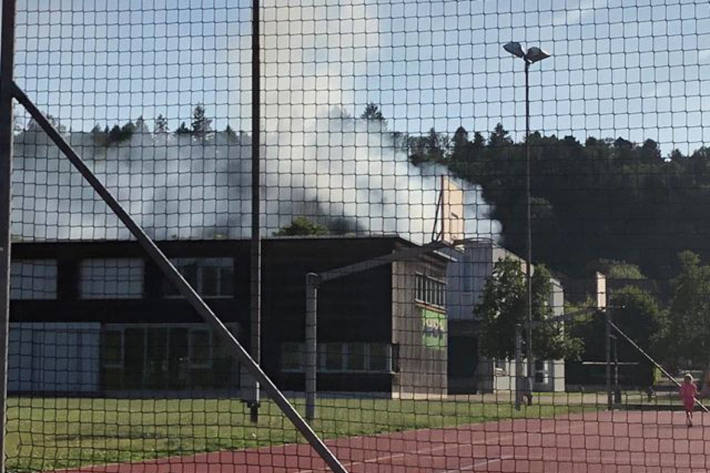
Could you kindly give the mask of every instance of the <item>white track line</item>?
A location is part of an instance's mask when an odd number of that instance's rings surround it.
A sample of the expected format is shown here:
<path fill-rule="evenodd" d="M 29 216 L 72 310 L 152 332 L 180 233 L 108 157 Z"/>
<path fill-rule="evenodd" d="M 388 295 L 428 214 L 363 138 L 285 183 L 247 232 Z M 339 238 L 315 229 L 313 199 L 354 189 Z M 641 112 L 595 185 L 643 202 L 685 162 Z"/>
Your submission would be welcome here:
<path fill-rule="evenodd" d="M 460 443 L 443 445 L 436 447 L 432 447 L 393 454 L 385 455 L 352 462 L 344 462 L 343 466 L 351 467 L 357 465 L 361 465 L 370 463 L 374 463 L 382 461 L 392 460 L 396 458 L 401 458 L 407 455 L 416 454 L 416 455 L 440 451 L 444 451 L 451 448 L 460 448 L 466 446 L 483 444 L 489 441 L 500 441 L 512 439 L 512 435 L 493 438 L 495 439 L 489 438 L 478 440 L 465 444 Z M 307 469 L 305 470 L 299 470 L 295 473 L 313 473 L 318 471 L 322 471 L 322 469 L 315 470 L 311 469 Z M 477 464 L 472 464 L 465 468 L 470 468 L 479 465 Z M 501 461 L 503 458 L 499 458 L 488 462 Z M 458 470 L 450 470 L 453 472 L 460 471 Z M 496 446 L 495 444 L 491 446 Z"/>
<path fill-rule="evenodd" d="M 480 461 L 464 466 L 454 469 L 445 470 L 441 470 L 435 473 L 457 473 L 468 470 L 472 470 L 474 468 L 500 462 L 504 460 L 514 458 L 514 455 L 508 455 L 497 458 Z"/>

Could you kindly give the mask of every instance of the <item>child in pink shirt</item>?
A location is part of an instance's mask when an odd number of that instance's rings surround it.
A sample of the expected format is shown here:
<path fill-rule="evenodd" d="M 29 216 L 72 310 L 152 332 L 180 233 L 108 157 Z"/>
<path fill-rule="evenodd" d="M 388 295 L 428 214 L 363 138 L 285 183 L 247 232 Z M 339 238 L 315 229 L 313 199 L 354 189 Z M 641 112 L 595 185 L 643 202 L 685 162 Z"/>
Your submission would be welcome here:
<path fill-rule="evenodd" d="M 695 400 L 698 392 L 692 376 L 689 372 L 684 377 L 684 381 L 679 390 L 679 396 L 683 402 L 686 413 L 686 419 L 688 427 L 692 427 L 692 419 Z"/>

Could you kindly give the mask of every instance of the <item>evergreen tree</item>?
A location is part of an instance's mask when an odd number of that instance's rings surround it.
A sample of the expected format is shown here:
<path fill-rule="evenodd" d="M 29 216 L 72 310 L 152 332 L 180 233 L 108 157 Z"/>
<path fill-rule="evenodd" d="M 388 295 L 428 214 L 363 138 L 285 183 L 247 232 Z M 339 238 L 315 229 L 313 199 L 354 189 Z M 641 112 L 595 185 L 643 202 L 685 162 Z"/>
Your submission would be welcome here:
<path fill-rule="evenodd" d="M 472 141 L 472 145 L 475 150 L 479 150 L 484 148 L 485 146 L 485 139 L 481 133 L 477 131 L 474 134 L 474 140 Z"/>
<path fill-rule="evenodd" d="M 41 132 L 42 130 L 41 126 L 33 119 L 35 118 L 30 118 L 26 127 L 26 131 L 28 132 L 35 133 Z"/>
<path fill-rule="evenodd" d="M 144 119 L 142 115 L 136 119 L 135 126 L 135 130 L 140 136 L 150 134 L 150 130 Z"/>
<path fill-rule="evenodd" d="M 228 124 L 224 130 L 227 137 L 229 141 L 235 141 L 237 138 L 236 132 L 232 129 L 230 125 Z"/>
<path fill-rule="evenodd" d="M 206 117 L 204 106 L 199 104 L 194 108 L 191 125 L 192 135 L 196 138 L 204 141 L 211 131 L 211 120 Z"/>
<path fill-rule="evenodd" d="M 468 133 L 464 127 L 460 126 L 455 132 L 452 139 L 453 147 L 453 151 L 454 155 L 459 154 L 465 154 L 468 147 L 469 146 Z"/>
<path fill-rule="evenodd" d="M 155 122 L 154 129 L 155 133 L 166 133 L 169 131 L 167 118 L 165 117 L 161 114 L 160 114 L 156 117 Z"/>
<path fill-rule="evenodd" d="M 432 126 L 427 135 L 419 136 L 409 137 L 408 142 L 409 153 L 411 162 L 416 165 L 426 162 L 443 163 L 448 157 L 448 150 L 450 142 L 450 138 L 446 135 L 438 132 Z"/>
<path fill-rule="evenodd" d="M 122 131 L 120 126 L 118 125 L 114 125 L 111 129 L 108 135 L 108 143 L 110 144 L 117 143 L 121 141 L 122 135 Z"/>
<path fill-rule="evenodd" d="M 378 105 L 372 103 L 368 103 L 365 107 L 364 111 L 360 116 L 360 118 L 368 120 L 380 121 L 384 121 L 384 117 Z"/>
<path fill-rule="evenodd" d="M 188 135 L 192 133 L 190 129 L 187 127 L 185 122 L 181 122 L 180 126 L 178 128 L 175 132 L 176 135 Z"/>
<path fill-rule="evenodd" d="M 491 133 L 489 139 L 489 146 L 494 147 L 506 147 L 511 146 L 513 142 L 509 135 L 509 131 L 505 130 L 502 124 L 499 122 Z"/>
<path fill-rule="evenodd" d="M 645 162 L 661 161 L 662 159 L 661 153 L 657 142 L 651 139 L 646 139 L 640 149 L 641 159 Z"/>
<path fill-rule="evenodd" d="M 136 126 L 133 122 L 129 120 L 128 122 L 121 127 L 121 136 L 120 141 L 124 141 L 128 140 L 133 136 L 136 131 Z"/>
<path fill-rule="evenodd" d="M 98 146 L 106 146 L 108 138 L 108 129 L 106 128 L 104 129 L 97 123 L 90 132 L 95 144 Z"/>

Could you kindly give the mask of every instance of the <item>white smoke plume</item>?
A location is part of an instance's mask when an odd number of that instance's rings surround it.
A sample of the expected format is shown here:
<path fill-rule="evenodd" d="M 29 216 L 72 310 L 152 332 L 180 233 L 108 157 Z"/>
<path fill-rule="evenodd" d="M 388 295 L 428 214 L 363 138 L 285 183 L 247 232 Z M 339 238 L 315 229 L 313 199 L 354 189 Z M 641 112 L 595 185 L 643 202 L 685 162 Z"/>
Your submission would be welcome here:
<path fill-rule="evenodd" d="M 382 131 L 380 123 L 359 119 L 330 117 L 317 121 L 318 127 L 301 133 L 267 133 L 263 152 L 267 163 L 262 194 L 263 224 L 262 234 L 267 236 L 290 223 L 295 216 L 307 216 L 339 231 L 366 234 L 396 233 L 415 242 L 428 241 L 435 225 L 436 205 L 439 197 L 438 178 L 444 168 L 412 166 L 408 161 L 406 152 L 395 146 L 393 135 Z M 232 138 L 221 132 L 204 141 L 181 135 L 142 133 L 121 144 L 105 147 L 96 145 L 90 132 L 70 134 L 70 141 L 98 176 L 131 214 L 155 239 L 241 237 L 250 236 L 251 158 L 250 136 L 243 135 Z M 20 240 L 71 239 L 126 239 L 129 234 L 58 150 L 38 129 L 19 134 L 16 141 L 13 177 L 13 204 L 12 235 Z M 476 186 L 465 185 L 465 236 L 491 237 L 497 234 L 497 224 L 486 217 L 489 210 Z M 304 140 L 299 146 L 291 146 L 293 139 Z"/>

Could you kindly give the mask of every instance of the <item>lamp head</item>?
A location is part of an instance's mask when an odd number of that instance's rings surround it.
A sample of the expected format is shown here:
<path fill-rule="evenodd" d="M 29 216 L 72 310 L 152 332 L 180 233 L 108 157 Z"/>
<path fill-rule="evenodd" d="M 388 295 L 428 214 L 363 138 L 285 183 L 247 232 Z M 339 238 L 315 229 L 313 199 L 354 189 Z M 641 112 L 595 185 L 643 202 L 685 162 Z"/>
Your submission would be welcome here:
<path fill-rule="evenodd" d="M 524 57 L 528 62 L 533 63 L 537 62 L 550 57 L 550 54 L 546 52 L 538 47 L 532 47 L 527 50 Z"/>
<path fill-rule="evenodd" d="M 522 48 L 519 42 L 513 42 L 511 41 L 503 46 L 506 51 L 518 57 L 523 58 L 525 57 L 525 53 Z"/>

